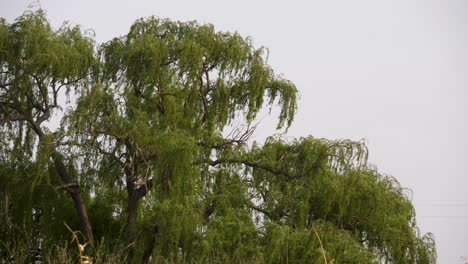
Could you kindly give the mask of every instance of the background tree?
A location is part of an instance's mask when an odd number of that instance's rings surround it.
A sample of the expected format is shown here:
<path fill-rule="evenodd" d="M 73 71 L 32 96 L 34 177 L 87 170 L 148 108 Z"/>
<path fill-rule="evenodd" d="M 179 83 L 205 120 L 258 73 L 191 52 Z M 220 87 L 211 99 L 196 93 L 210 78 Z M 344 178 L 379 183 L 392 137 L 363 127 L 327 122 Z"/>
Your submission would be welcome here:
<path fill-rule="evenodd" d="M 273 136 L 262 144 L 245 144 L 253 133 L 256 114 L 264 106 L 279 105 L 278 128 L 289 128 L 296 110 L 297 90 L 291 82 L 276 76 L 266 61 L 265 49 L 255 49 L 250 40 L 233 33 L 215 31 L 213 26 L 151 18 L 137 20 L 126 35 L 103 44 L 94 51 L 93 41 L 77 28 L 67 26 L 57 31 L 51 31 L 43 12 L 27 13 L 11 25 L 3 21 L 0 41 L 2 64 L 1 102 L 2 137 L 0 141 L 0 177 L 2 195 L 0 219 L 6 223 L 0 230 L 3 260 L 15 253 L 16 259 L 32 253 L 17 246 L 32 233 L 38 233 L 45 243 L 39 256 L 52 263 L 70 261 L 66 255 L 73 250 L 58 245 L 69 234 L 66 228 L 57 228 L 60 222 L 76 224 L 83 219 L 83 212 L 89 213 L 89 228 L 82 224 L 82 233 L 91 232 L 92 224 L 96 241 L 93 253 L 96 263 L 143 262 L 237 263 L 242 262 L 267 263 L 435 263 L 435 245 L 431 235 L 420 235 L 416 225 L 414 208 L 396 180 L 382 175 L 367 162 L 367 148 L 362 142 L 325 140 L 308 137 L 287 141 Z M 58 130 L 51 134 L 42 123 L 51 118 L 52 111 L 64 107 L 59 96 L 59 87 L 75 92 Z M 69 212 L 72 206 L 63 202 L 62 186 L 72 196 L 78 217 Z M 32 48 L 15 37 L 20 31 Z M 25 31 L 29 24 L 38 25 L 34 30 Z M 10 205 L 23 200 L 26 206 Z M 20 55 L 8 55 L 11 49 Z M 81 200 L 78 204 L 74 197 L 78 194 Z M 23 199 L 24 192 L 32 198 Z M 16 236 L 21 228 L 24 235 Z"/>
<path fill-rule="evenodd" d="M 27 12 L 10 25 L 4 20 L 0 20 L 0 45 L 1 49 L 0 60 L 0 124 L 2 128 L 2 133 L 12 133 L 20 137 L 9 142 L 21 142 L 25 136 L 23 145 L 14 151 L 30 153 L 29 157 L 41 166 L 49 167 L 49 158 L 54 162 L 52 166 L 61 181 L 61 187 L 65 189 L 71 197 L 80 222 L 80 229 L 87 240 L 92 242 L 93 236 L 83 198 L 80 192 L 79 184 L 67 167 L 66 157 L 62 155 L 58 149 L 60 130 L 54 135 L 44 126 L 44 122 L 49 121 L 53 113 L 61 109 L 60 100 L 60 94 L 69 93 L 73 88 L 80 87 L 89 79 L 90 70 L 95 60 L 93 53 L 94 46 L 93 41 L 89 36 L 82 33 L 79 27 L 74 27 L 66 24 L 57 31 L 52 30 L 43 11 Z M 39 175 L 34 181 L 38 183 L 43 175 Z M 4 136 L 2 140 L 7 140 L 12 137 Z M 35 156 L 30 154 L 39 149 Z"/>

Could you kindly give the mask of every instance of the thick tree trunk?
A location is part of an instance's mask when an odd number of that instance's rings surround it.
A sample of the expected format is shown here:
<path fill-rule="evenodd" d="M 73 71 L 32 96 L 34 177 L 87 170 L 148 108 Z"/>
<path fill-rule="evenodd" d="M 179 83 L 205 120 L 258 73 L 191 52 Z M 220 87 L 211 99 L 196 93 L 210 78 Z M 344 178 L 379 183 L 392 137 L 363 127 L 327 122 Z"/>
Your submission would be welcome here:
<path fill-rule="evenodd" d="M 78 184 L 74 183 L 69 175 L 67 170 L 63 162 L 63 158 L 61 154 L 53 150 L 52 157 L 54 162 L 55 168 L 72 199 L 76 211 L 79 218 L 80 224 L 80 229 L 83 235 L 88 243 L 93 243 L 93 235 L 91 225 L 88 216 L 84 201 L 82 198 Z"/>
<path fill-rule="evenodd" d="M 74 188 L 68 192 L 70 193 L 70 194 L 74 203 L 74 206 L 79 218 L 80 222 L 80 227 L 81 231 L 84 235 L 87 243 L 93 243 L 94 239 L 93 236 L 92 229 L 87 212 L 85 205 L 79 190 L 78 188 Z"/>
<path fill-rule="evenodd" d="M 133 180 L 134 178 L 130 172 L 127 172 L 127 201 L 127 245 L 129 249 L 128 256 L 129 263 L 132 263 L 134 256 L 134 250 L 137 237 L 137 226 L 138 208 L 140 200 L 146 195 L 149 189 L 151 189 L 153 184 L 151 179 L 144 185 L 137 188 L 136 187 Z M 148 249 L 152 252 L 152 248 Z M 146 251 L 144 255 L 148 254 Z"/>
<path fill-rule="evenodd" d="M 128 196 L 127 201 L 127 236 L 128 258 L 128 263 L 133 263 L 136 239 L 137 235 L 136 225 L 137 221 L 138 207 L 138 200 L 136 196 L 136 190 L 134 189 L 134 185 L 132 180 L 127 180 L 127 192 Z"/>
<path fill-rule="evenodd" d="M 137 216 L 138 204 L 138 200 L 136 199 L 135 192 L 134 192 L 127 194 L 129 195 L 127 203 L 127 229 L 128 227 L 127 239 L 129 244 L 134 242 L 136 238 L 136 230 Z"/>
<path fill-rule="evenodd" d="M 154 250 L 156 239 L 156 234 L 155 234 L 153 235 L 152 235 L 151 239 L 148 243 L 144 252 L 142 262 L 143 260 L 143 264 L 151 264 L 153 250 Z"/>

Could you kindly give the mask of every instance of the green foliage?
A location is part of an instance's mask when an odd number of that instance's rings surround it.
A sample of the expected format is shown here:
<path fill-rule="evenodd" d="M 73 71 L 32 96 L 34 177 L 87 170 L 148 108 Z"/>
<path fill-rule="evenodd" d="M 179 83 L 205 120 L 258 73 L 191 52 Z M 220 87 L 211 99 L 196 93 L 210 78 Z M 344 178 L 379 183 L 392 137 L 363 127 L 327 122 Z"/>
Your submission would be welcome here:
<path fill-rule="evenodd" d="M 84 79 L 95 60 L 93 55 L 94 43 L 89 36 L 83 35 L 79 27 L 65 24 L 57 31 L 52 30 L 44 12 L 40 10 L 36 12 L 27 12 L 10 25 L 4 20 L 0 21 L 0 46 L 2 50 L 0 58 L 2 92 L 1 96 L 2 102 L 2 119 L 11 119 L 8 121 L 15 121 L 21 117 L 22 120 L 31 119 L 43 115 L 48 111 L 53 111 L 60 107 L 57 103 L 57 94 L 62 87 L 69 89 Z"/>
<path fill-rule="evenodd" d="M 250 41 L 241 37 L 236 33 L 216 32 L 212 25 L 200 25 L 195 22 L 173 22 L 152 17 L 147 19 L 141 19 L 134 23 L 126 36 L 115 39 L 101 46 L 100 52 L 104 65 L 103 77 L 105 81 L 118 82 L 119 91 L 124 93 L 127 98 L 127 114 L 132 119 L 140 110 L 154 116 L 162 127 L 189 129 L 193 132 L 206 134 L 215 129 L 222 130 L 226 124 L 234 119 L 239 111 L 245 112 L 247 121 L 252 121 L 262 106 L 265 94 L 268 96 L 270 106 L 278 97 L 281 108 L 278 127 L 282 127 L 285 123 L 289 126 L 293 119 L 296 108 L 296 88 L 292 83 L 276 76 L 265 61 L 264 49 L 255 49 Z M 128 104 L 134 104 L 130 108 Z"/>
<path fill-rule="evenodd" d="M 396 179 L 381 174 L 367 162 L 368 151 L 363 142 L 335 141 L 306 137 L 291 141 L 271 137 L 263 144 L 246 145 L 253 131 L 252 124 L 261 107 L 279 106 L 278 128 L 289 128 L 296 112 L 297 91 L 293 83 L 276 75 L 267 63 L 264 48 L 256 49 L 250 40 L 234 33 L 216 31 L 212 25 L 201 25 L 196 22 L 177 22 L 153 17 L 137 20 L 126 35 L 95 47 L 92 37 L 77 27 L 66 24 L 55 32 L 50 26 L 43 11 L 25 13 L 12 24 L 0 20 L 0 220 L 4 225 L 0 226 L 0 263 L 13 256 L 17 261 L 31 261 L 38 249 L 41 262 L 58 263 L 74 263 L 80 254 L 66 242 L 70 235 L 63 222 L 77 230 L 82 223 L 73 210 L 79 205 L 86 207 L 96 242 L 89 246 L 94 263 L 152 262 L 163 263 L 436 263 L 435 242 L 431 234 L 421 235 L 416 225 L 414 208 Z M 48 130 L 45 123 L 54 112 L 67 107 L 59 128 L 54 133 Z M 60 104 L 59 91 L 62 87 L 75 98 L 67 105 Z M 228 126 L 238 122 L 243 123 L 226 137 L 223 133 Z M 82 204 L 76 203 L 77 195 L 70 198 L 65 191 L 82 196 Z"/>
<path fill-rule="evenodd" d="M 264 238 L 266 243 L 266 251 L 268 258 L 268 263 L 324 263 L 324 259 L 331 263 L 378 263 L 376 256 L 353 238 L 350 232 L 337 228 L 332 224 L 321 220 L 313 224 L 315 229 L 299 229 L 280 224 L 270 223 L 266 224 L 266 234 Z"/>

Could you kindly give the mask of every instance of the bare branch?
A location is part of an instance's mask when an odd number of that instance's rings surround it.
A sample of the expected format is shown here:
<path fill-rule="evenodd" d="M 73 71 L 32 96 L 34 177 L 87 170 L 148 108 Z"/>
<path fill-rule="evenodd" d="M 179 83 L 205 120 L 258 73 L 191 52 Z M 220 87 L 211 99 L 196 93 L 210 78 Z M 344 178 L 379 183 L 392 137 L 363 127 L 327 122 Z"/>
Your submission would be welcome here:
<path fill-rule="evenodd" d="M 57 87 L 56 92 L 57 93 L 59 92 L 62 87 L 70 85 L 78 82 L 84 79 L 85 76 L 82 76 L 78 78 L 70 81 L 61 83 L 62 84 L 58 86 L 60 87 Z"/>
<path fill-rule="evenodd" d="M 300 175 L 293 175 L 283 170 L 277 169 L 265 164 L 255 163 L 247 160 L 225 159 L 219 159 L 214 161 L 210 161 L 209 165 L 214 166 L 221 164 L 242 164 L 252 168 L 260 169 L 271 173 L 277 175 L 281 175 L 291 180 L 304 178 L 304 176 Z"/>
<path fill-rule="evenodd" d="M 266 210 L 254 205 L 252 202 L 248 207 L 263 214 L 271 219 L 272 219 L 272 213 Z"/>
<path fill-rule="evenodd" d="M 70 188 L 78 188 L 81 186 L 77 183 L 70 183 L 62 185 L 54 187 L 53 187 L 55 191 L 57 191 L 64 188 L 68 190 Z"/>
<path fill-rule="evenodd" d="M 125 165 L 123 161 L 121 159 L 122 155 L 118 156 L 116 154 L 117 150 L 116 148 L 111 152 L 110 152 L 103 150 L 99 145 L 101 144 L 97 143 L 99 144 L 95 144 L 94 146 L 98 151 L 100 153 L 104 155 L 106 155 L 110 157 L 115 161 L 122 167 L 126 166 Z"/>
<path fill-rule="evenodd" d="M 256 125 L 243 130 L 239 128 L 237 128 L 233 129 L 228 135 L 226 139 L 222 142 L 221 143 L 208 146 L 203 143 L 198 143 L 198 145 L 203 146 L 205 146 L 214 149 L 222 149 L 229 146 L 236 145 L 243 145 L 247 143 L 247 142 L 251 137 L 254 133 L 256 129 Z"/>

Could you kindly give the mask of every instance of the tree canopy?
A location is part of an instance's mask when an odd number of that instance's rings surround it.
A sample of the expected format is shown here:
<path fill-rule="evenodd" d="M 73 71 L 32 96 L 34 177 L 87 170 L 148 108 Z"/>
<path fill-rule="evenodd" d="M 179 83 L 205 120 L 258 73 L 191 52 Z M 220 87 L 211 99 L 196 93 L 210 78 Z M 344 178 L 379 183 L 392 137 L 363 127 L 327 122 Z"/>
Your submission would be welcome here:
<path fill-rule="evenodd" d="M 0 222 L 0 262 L 74 263 L 79 259 L 83 263 L 255 263 L 436 263 L 436 253 L 432 234 L 420 234 L 411 200 L 395 178 L 383 175 L 367 161 L 368 151 L 363 142 L 321 139 L 308 136 L 291 141 L 274 135 L 262 143 L 248 143 L 255 130 L 256 115 L 264 107 L 277 107 L 279 111 L 277 129 L 287 129 L 292 123 L 296 112 L 298 91 L 292 82 L 275 73 L 267 61 L 267 49 L 255 47 L 250 39 L 235 33 L 217 31 L 212 25 L 174 21 L 152 17 L 136 20 L 127 34 L 101 44 L 96 44 L 91 32 L 66 22 L 60 29 L 52 29 L 43 10 L 26 12 L 12 23 L 0 19 Z M 72 248 L 70 237 L 79 245 Z"/>

